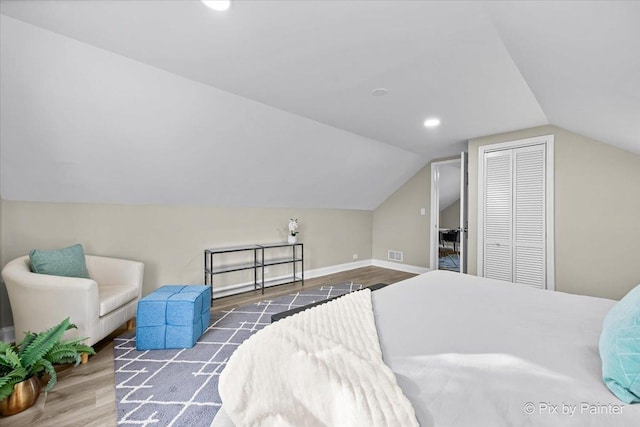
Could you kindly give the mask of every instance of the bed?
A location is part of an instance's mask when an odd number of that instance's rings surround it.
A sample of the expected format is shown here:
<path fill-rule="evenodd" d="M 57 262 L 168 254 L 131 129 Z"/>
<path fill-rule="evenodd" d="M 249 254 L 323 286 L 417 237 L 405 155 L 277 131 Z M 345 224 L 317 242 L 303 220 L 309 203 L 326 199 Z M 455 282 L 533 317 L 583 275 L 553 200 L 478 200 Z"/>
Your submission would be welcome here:
<path fill-rule="evenodd" d="M 388 380 L 385 368 L 392 372 L 389 385 L 373 384 L 373 395 L 363 389 L 350 390 L 341 377 L 331 384 L 319 379 L 332 375 L 318 375 L 334 368 L 323 365 L 317 368 L 291 370 L 295 363 L 291 355 L 308 352 L 280 343 L 275 346 L 280 354 L 269 361 L 274 335 L 290 321 L 309 328 L 299 336 L 324 335 L 323 328 L 313 322 L 337 322 L 333 334 L 343 334 L 343 325 L 351 325 L 351 334 L 365 331 L 363 342 L 369 339 L 370 331 L 352 314 L 353 306 L 347 308 L 347 317 L 340 319 L 328 303 L 283 320 L 257 333 L 263 341 L 260 347 L 251 348 L 253 336 L 235 352 L 221 378 L 220 389 L 224 407 L 213 422 L 215 426 L 235 425 L 231 419 L 242 420 L 240 412 L 264 402 L 277 412 L 280 399 L 296 409 L 307 404 L 295 390 L 295 383 L 302 381 L 303 395 L 323 397 L 317 406 L 326 410 L 321 413 L 309 406 L 312 418 L 276 418 L 260 415 L 236 423 L 251 425 L 333 425 L 345 411 L 343 401 L 382 412 L 373 417 L 373 424 L 390 416 L 413 416 L 415 420 L 392 423 L 396 425 L 446 426 L 640 426 L 640 405 L 626 405 L 610 392 L 602 380 L 602 365 L 598 345 L 604 318 L 617 301 L 550 291 L 446 271 L 433 271 L 367 294 L 370 304 L 361 316 L 369 309 L 383 366 L 378 366 L 376 361 L 353 361 L 341 354 L 335 357 L 344 377 L 355 375 L 363 366 L 364 375 Z M 312 356 L 324 355 L 334 338 L 328 337 L 329 341 Z M 358 340 L 349 335 L 341 341 L 348 347 Z M 279 334 L 287 341 L 288 331 L 281 329 Z M 364 423 L 344 421 L 341 425 L 360 425 Z M 368 341 L 361 348 L 368 349 L 376 346 Z M 357 305 L 367 306 L 362 294 Z M 380 410 L 378 396 L 387 407 Z M 371 357 L 376 360 L 377 350 L 371 349 Z M 332 418 L 324 413 L 334 411 L 338 414 Z M 382 395 L 381 389 L 388 386 L 389 393 Z M 388 425 L 392 417 L 377 424 Z M 340 397 L 331 400 L 338 389 Z"/>

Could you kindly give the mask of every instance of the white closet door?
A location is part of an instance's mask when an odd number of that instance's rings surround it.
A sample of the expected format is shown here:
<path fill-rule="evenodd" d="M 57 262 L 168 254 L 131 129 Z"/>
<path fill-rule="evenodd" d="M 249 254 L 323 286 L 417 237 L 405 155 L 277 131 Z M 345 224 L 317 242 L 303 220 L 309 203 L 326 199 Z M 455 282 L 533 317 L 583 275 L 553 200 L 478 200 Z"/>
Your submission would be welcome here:
<path fill-rule="evenodd" d="M 553 134 L 489 145 L 479 147 L 478 228 L 478 273 L 485 277 L 525 284 L 551 290 L 555 289 L 554 238 L 554 188 Z"/>
<path fill-rule="evenodd" d="M 514 246 L 514 282 L 545 288 L 546 267 L 545 262 L 546 257 L 545 250 L 545 185 L 545 145 L 536 145 L 527 147 L 518 148 L 513 151 L 514 181 L 513 186 L 514 210 L 513 214 Z"/>
<path fill-rule="evenodd" d="M 484 157 L 484 263 L 484 277 L 509 281 L 513 281 L 513 196 L 513 166 L 512 162 L 513 150 L 505 150 L 488 153 Z"/>

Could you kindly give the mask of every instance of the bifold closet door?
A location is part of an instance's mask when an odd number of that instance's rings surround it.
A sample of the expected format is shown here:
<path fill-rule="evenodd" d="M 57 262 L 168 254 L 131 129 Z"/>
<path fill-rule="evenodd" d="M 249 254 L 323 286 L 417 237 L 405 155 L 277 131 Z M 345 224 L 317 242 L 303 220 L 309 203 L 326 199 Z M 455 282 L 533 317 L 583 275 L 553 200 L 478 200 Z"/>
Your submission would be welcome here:
<path fill-rule="evenodd" d="M 544 288 L 546 284 L 545 221 L 545 145 L 533 145 L 529 146 L 484 153 L 484 232 L 483 254 L 484 277 L 537 286 Z"/>
<path fill-rule="evenodd" d="M 512 281 L 513 273 L 513 186 L 512 149 L 485 153 L 484 165 L 484 277 L 501 280 Z"/>
<path fill-rule="evenodd" d="M 545 288 L 546 267 L 545 240 L 545 190 L 546 186 L 545 179 L 546 174 L 545 165 L 545 145 L 540 145 L 519 148 L 514 150 L 514 186 L 513 190 L 514 202 L 514 282 Z"/>

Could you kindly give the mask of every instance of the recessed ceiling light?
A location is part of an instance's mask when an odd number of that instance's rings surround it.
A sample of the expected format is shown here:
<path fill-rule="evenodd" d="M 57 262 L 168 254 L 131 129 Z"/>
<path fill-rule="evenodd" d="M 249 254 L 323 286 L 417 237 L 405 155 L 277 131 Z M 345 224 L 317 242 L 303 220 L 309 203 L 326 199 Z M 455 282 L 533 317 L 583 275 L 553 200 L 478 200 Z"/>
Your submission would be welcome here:
<path fill-rule="evenodd" d="M 231 5 L 231 0 L 201 0 L 205 5 L 214 10 L 219 11 L 225 11 L 229 9 Z"/>
<path fill-rule="evenodd" d="M 387 94 L 388 92 L 389 91 L 385 88 L 377 88 L 372 91 L 372 95 L 375 96 L 383 96 Z"/>
<path fill-rule="evenodd" d="M 440 123 L 440 119 L 436 118 L 429 118 L 424 121 L 424 125 L 425 127 L 430 128 L 438 126 Z"/>

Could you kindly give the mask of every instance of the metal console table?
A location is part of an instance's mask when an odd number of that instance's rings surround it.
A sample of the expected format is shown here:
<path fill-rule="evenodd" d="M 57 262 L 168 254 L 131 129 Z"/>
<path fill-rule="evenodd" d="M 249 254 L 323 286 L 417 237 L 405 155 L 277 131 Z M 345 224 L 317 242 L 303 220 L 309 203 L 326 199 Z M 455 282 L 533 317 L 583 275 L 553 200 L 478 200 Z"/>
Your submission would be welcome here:
<path fill-rule="evenodd" d="M 204 251 L 204 283 L 213 287 L 213 276 L 233 272 L 247 270 L 254 270 L 254 289 L 260 288 L 263 295 L 265 286 L 273 286 L 300 281 L 304 287 L 304 243 L 272 243 L 270 244 L 262 244 L 206 249 Z M 215 255 L 248 252 L 254 261 L 236 264 L 226 264 L 218 265 L 215 259 Z M 273 279 L 265 280 L 265 266 L 292 264 L 292 274 Z M 269 256 L 271 251 L 280 248 L 291 248 L 291 254 L 286 256 L 275 258 Z"/>

